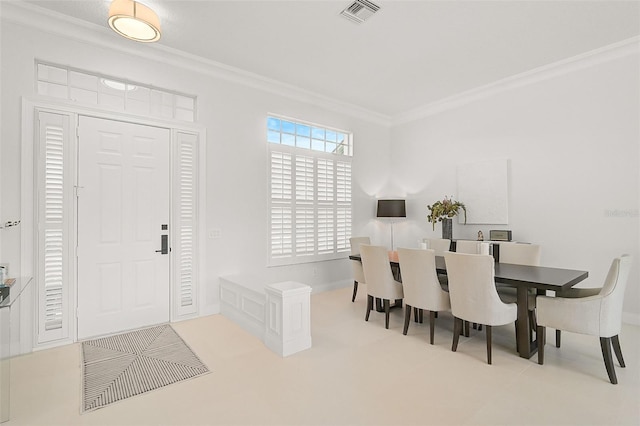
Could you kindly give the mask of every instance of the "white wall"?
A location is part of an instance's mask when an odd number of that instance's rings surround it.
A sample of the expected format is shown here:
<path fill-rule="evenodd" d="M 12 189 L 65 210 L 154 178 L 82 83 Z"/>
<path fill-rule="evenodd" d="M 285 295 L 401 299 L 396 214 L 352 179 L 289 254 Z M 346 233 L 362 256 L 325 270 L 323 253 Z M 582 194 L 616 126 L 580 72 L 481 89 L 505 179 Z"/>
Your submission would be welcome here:
<path fill-rule="evenodd" d="M 318 289 L 350 283 L 351 269 L 347 259 L 285 267 L 267 268 L 267 174 L 266 117 L 268 113 L 280 114 L 354 132 L 355 153 L 353 161 L 354 233 L 362 232 L 367 228 L 371 205 L 370 196 L 388 177 L 388 160 L 376 154 L 388 149 L 389 125 L 361 118 L 362 113 L 344 114 L 345 105 L 334 108 L 316 106 L 312 95 L 308 102 L 274 94 L 271 89 L 263 90 L 216 77 L 216 71 L 206 64 L 198 71 L 171 65 L 175 59 L 164 50 L 156 51 L 157 60 L 145 58 L 148 46 L 125 40 L 106 30 L 97 38 L 109 40 L 104 46 L 78 40 L 84 37 L 82 28 L 78 28 L 79 37 L 67 37 L 30 28 L 7 19 L 1 24 L 2 98 L 2 161 L 0 174 L 3 199 L 1 217 L 15 219 L 33 212 L 20 212 L 20 187 L 21 97 L 34 97 L 34 59 L 61 64 L 191 94 L 198 96 L 198 123 L 207 129 L 207 180 L 206 213 L 207 228 L 199 236 L 206 239 L 208 229 L 220 229 L 221 239 L 207 239 L 204 312 L 216 312 L 219 306 L 218 289 L 218 276 L 239 273 L 261 276 L 267 281 L 296 280 Z M 19 232 L 14 232 L 11 236 L 3 235 L 2 244 L 3 262 L 20 263 Z M 108 47 L 112 39 L 113 45 L 129 49 L 129 54 Z"/>
<path fill-rule="evenodd" d="M 588 270 L 590 275 L 582 286 L 601 286 L 613 257 L 627 252 L 635 256 L 624 305 L 625 320 L 640 323 L 639 234 L 639 92 L 639 62 L 637 45 L 634 54 L 611 58 L 601 63 L 594 59 L 582 69 L 578 66 L 566 73 L 550 72 L 547 77 L 531 79 L 531 84 L 495 92 L 475 101 L 392 128 L 392 186 L 407 189 L 409 218 L 395 234 L 402 245 L 415 246 L 416 235 L 441 235 L 441 224 L 433 232 L 426 218 L 426 206 L 446 195 L 456 195 L 456 164 L 490 159 L 509 158 L 509 225 L 461 225 L 454 221 L 454 238 L 475 239 L 479 229 L 488 238 L 490 229 L 511 229 L 515 240 L 542 244 L 542 265 Z"/>

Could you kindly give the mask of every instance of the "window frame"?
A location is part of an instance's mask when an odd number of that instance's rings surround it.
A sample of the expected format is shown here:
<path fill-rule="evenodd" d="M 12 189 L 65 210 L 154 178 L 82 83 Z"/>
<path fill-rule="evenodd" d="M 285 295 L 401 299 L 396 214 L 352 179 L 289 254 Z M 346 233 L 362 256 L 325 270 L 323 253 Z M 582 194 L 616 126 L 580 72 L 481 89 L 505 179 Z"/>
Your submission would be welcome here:
<path fill-rule="evenodd" d="M 347 139 L 342 144 L 348 148 L 340 153 L 328 152 L 271 142 L 269 140 L 269 125 L 265 126 L 268 156 L 267 179 L 268 216 L 267 221 L 267 266 L 281 266 L 341 259 L 350 252 L 349 239 L 351 233 L 353 212 L 352 183 L 352 166 L 353 136 L 351 132 L 268 113 L 267 120 L 273 118 L 292 123 L 344 134 Z M 273 197 L 274 152 L 279 157 L 285 157 L 289 159 L 288 183 L 283 181 L 285 187 L 282 202 Z M 289 228 L 285 222 L 283 238 L 289 249 L 281 257 L 274 253 L 274 213 L 278 207 L 288 212 Z M 311 171 L 313 196 L 297 198 L 297 191 L 301 196 L 309 195 L 308 179 L 309 175 L 296 167 L 298 161 L 313 165 Z M 299 226 L 297 219 L 305 209 L 307 214 L 306 219 L 312 218 L 312 227 Z M 309 240 L 296 238 L 301 229 L 308 234 L 311 229 L 314 236 Z M 312 252 L 299 250 L 308 246 L 312 244 L 313 248 Z M 297 185 L 300 179 L 306 180 L 307 187 Z M 319 217 L 324 218 L 324 224 L 320 224 Z M 318 198 L 319 193 L 325 196 L 323 200 Z M 331 190 L 327 190 L 327 183 L 331 186 Z M 287 199 L 286 193 L 291 194 Z"/>

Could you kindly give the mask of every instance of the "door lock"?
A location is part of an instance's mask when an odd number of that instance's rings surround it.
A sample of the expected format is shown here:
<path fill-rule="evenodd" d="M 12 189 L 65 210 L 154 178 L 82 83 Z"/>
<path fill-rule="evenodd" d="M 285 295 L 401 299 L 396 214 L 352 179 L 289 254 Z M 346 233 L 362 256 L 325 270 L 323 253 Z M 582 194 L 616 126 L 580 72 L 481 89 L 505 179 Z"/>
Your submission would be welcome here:
<path fill-rule="evenodd" d="M 161 249 L 155 251 L 156 253 L 167 254 L 169 253 L 168 240 L 168 235 L 161 235 Z"/>

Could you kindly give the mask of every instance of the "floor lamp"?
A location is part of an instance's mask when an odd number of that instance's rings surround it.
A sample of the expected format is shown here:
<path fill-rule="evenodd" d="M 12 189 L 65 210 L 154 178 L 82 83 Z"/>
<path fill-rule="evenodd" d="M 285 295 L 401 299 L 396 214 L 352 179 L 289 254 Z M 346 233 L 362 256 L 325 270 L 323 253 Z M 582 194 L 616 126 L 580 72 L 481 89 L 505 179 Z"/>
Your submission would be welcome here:
<path fill-rule="evenodd" d="M 391 250 L 394 251 L 393 222 L 394 218 L 406 218 L 406 213 L 405 200 L 397 199 L 392 200 L 378 200 L 377 209 L 377 218 L 387 218 L 391 219 Z"/>

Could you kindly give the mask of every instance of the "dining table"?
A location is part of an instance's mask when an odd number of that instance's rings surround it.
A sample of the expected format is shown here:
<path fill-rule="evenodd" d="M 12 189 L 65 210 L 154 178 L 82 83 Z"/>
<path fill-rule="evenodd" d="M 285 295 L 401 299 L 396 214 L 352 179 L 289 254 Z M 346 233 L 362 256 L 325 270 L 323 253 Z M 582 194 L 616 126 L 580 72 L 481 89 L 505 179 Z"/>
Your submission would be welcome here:
<path fill-rule="evenodd" d="M 518 354 L 524 358 L 531 358 L 537 351 L 537 341 L 533 337 L 533 333 L 529 333 L 530 327 L 528 311 L 528 298 L 529 290 L 533 289 L 539 295 L 544 295 L 547 291 L 558 292 L 574 286 L 588 277 L 588 271 L 552 267 L 523 265 L 495 262 L 495 282 L 505 284 L 516 288 L 517 320 L 516 325 Z M 401 282 L 401 269 L 397 256 L 394 252 L 390 252 L 389 257 L 392 268 L 397 270 L 397 278 Z M 435 256 L 436 269 L 439 274 L 446 274 L 446 264 L 444 256 Z M 362 261 L 359 254 L 349 255 L 350 260 Z"/>

